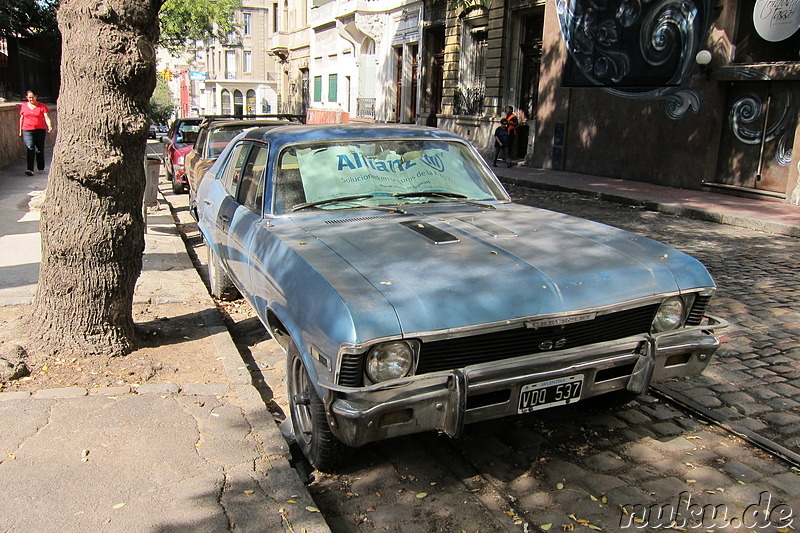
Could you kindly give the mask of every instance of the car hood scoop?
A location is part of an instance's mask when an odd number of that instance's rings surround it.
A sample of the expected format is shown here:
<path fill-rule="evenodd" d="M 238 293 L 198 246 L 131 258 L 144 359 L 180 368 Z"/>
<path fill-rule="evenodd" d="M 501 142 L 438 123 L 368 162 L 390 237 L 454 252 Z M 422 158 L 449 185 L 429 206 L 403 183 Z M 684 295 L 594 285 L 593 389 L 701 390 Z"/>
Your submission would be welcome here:
<path fill-rule="evenodd" d="M 401 222 L 400 224 L 419 234 L 435 244 L 439 245 L 446 244 L 452 244 L 460 242 L 460 239 L 452 234 L 435 226 L 418 219 L 417 220 L 413 220 Z"/>

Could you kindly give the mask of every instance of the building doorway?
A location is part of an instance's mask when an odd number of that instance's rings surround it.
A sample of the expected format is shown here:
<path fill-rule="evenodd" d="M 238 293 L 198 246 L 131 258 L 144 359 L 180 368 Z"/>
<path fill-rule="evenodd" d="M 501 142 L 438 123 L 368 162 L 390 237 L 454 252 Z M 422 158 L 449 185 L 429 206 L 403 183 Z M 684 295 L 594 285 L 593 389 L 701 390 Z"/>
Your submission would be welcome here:
<path fill-rule="evenodd" d="M 538 8 L 537 10 L 525 16 L 522 21 L 520 48 L 521 62 L 519 97 L 519 112 L 521 125 L 518 129 L 518 133 L 513 157 L 524 159 L 527 153 L 529 142 L 535 130 L 538 101 L 538 92 L 542 51 L 544 20 L 544 8 Z"/>
<path fill-rule="evenodd" d="M 395 47 L 396 63 L 396 88 L 395 111 L 395 122 L 400 124 L 402 113 L 402 98 L 403 64 L 403 46 Z"/>
<path fill-rule="evenodd" d="M 426 125 L 434 127 L 437 125 L 437 115 L 442 113 L 442 100 L 443 92 L 445 36 L 444 25 L 438 25 L 432 27 L 425 32 L 425 41 L 423 49 L 426 55 L 425 63 L 429 70 L 424 76 L 423 84 L 428 85 L 423 98 L 423 104 L 428 114 Z"/>
<path fill-rule="evenodd" d="M 239 116 L 244 116 L 244 102 L 243 95 L 241 91 L 237 89 L 234 92 L 234 100 L 233 111 L 234 115 Z"/>
<path fill-rule="evenodd" d="M 407 122 L 415 124 L 416 118 L 418 83 L 418 43 L 409 44 L 409 52 L 411 56 L 411 70 L 410 105 L 409 114 Z"/>
<path fill-rule="evenodd" d="M 791 165 L 792 150 L 797 122 L 797 111 L 800 100 L 800 84 L 789 82 L 765 81 L 732 82 L 728 93 L 727 118 L 723 123 L 716 177 L 717 184 L 730 187 L 783 196 L 787 189 Z"/>

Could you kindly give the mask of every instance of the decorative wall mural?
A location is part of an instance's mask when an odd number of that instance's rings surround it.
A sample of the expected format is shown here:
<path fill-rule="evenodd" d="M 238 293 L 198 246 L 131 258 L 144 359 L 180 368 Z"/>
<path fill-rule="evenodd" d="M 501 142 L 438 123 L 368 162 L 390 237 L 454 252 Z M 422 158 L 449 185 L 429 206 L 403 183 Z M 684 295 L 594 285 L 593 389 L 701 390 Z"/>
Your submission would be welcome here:
<path fill-rule="evenodd" d="M 789 166 L 792 158 L 792 146 L 797 120 L 796 100 L 791 85 L 773 82 L 772 86 L 775 90 L 770 100 L 769 111 L 766 117 L 770 123 L 766 125 L 766 142 L 771 142 L 780 136 L 775 155 L 775 161 L 782 166 Z M 728 116 L 729 127 L 736 139 L 743 143 L 751 145 L 761 144 L 764 128 L 765 108 L 763 99 L 755 93 L 749 92 L 741 95 L 731 104 Z M 759 81 L 772 81 L 770 77 L 762 72 L 751 68 L 734 66 L 727 66 L 720 69 L 722 73 Z"/>
<path fill-rule="evenodd" d="M 681 119 L 689 109 L 699 111 L 699 98 L 696 92 L 681 87 L 687 80 L 694 65 L 694 58 L 708 29 L 711 0 L 557 0 L 557 10 L 563 38 L 567 46 L 568 54 L 562 85 L 572 87 L 600 87 L 617 96 L 640 99 L 663 99 L 668 101 L 666 110 L 669 118 Z"/>
<path fill-rule="evenodd" d="M 766 125 L 766 137 L 765 142 L 770 142 L 780 137 L 775 155 L 776 162 L 783 167 L 791 164 L 792 154 L 792 149 L 790 142 L 793 138 L 797 114 L 793 94 L 791 90 L 787 88 L 773 96 L 770 108 L 772 115 L 767 117 L 770 123 Z M 764 133 L 764 111 L 765 107 L 761 97 L 754 93 L 746 93 L 739 96 L 732 105 L 728 117 L 729 125 L 735 137 L 741 142 L 751 145 L 761 144 Z"/>

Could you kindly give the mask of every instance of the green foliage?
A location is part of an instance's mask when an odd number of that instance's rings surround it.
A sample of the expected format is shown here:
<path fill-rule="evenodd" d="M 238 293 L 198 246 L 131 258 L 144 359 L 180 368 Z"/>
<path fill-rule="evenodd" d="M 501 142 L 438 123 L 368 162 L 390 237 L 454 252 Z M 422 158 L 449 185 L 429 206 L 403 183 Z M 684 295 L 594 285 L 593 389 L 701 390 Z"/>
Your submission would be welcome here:
<path fill-rule="evenodd" d="M 167 124 L 176 106 L 174 104 L 174 98 L 167 82 L 159 78 L 152 96 L 150 100 L 151 114 L 151 122 L 154 124 Z"/>
<path fill-rule="evenodd" d="M 56 21 L 56 10 L 58 6 L 59 0 L 4 0 L 0 9 L 0 36 L 7 37 L 21 37 L 46 36 L 57 37 L 59 34 Z"/>
<path fill-rule="evenodd" d="M 166 0 L 160 12 L 161 38 L 160 44 L 171 51 L 180 51 L 197 40 L 208 40 L 215 37 L 222 40 L 227 40 L 227 35 L 236 31 L 238 27 L 235 22 L 235 13 L 241 6 L 241 0 Z M 39 35 L 60 39 L 56 18 L 56 13 L 60 0 L 3 0 L 0 4 L 0 36 L 12 36 L 27 37 Z"/>
<path fill-rule="evenodd" d="M 227 36 L 238 29 L 235 20 L 235 13 L 241 6 L 241 0 L 166 0 L 160 12 L 161 38 L 160 44 L 172 52 L 179 51 L 197 40 L 208 40 L 214 37 L 223 41 L 227 41 Z"/>

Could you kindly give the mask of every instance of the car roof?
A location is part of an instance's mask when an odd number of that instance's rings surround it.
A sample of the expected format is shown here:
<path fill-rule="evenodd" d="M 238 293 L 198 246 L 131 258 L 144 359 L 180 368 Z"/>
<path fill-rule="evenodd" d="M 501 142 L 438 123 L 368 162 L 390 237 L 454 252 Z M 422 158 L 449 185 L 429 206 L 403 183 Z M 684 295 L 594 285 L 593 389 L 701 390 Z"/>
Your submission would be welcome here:
<path fill-rule="evenodd" d="M 237 127 L 254 127 L 279 125 L 294 124 L 288 120 L 266 119 L 234 120 L 228 119 L 214 119 L 203 123 L 202 127 L 207 128 L 226 126 Z"/>
<path fill-rule="evenodd" d="M 281 145 L 302 142 L 343 139 L 360 139 L 369 140 L 398 138 L 396 139 L 445 140 L 464 141 L 464 139 L 456 134 L 448 131 L 425 126 L 386 124 L 371 124 L 295 125 L 289 125 L 278 128 L 255 128 L 246 133 L 244 138 L 272 143 L 274 145 Z"/>

